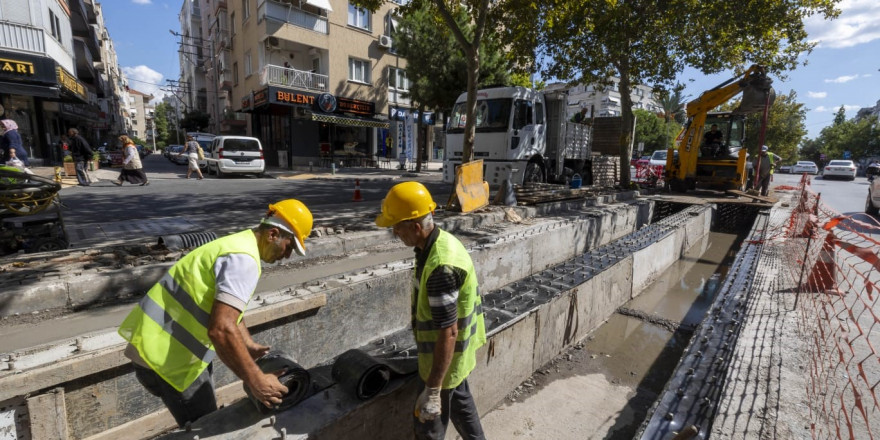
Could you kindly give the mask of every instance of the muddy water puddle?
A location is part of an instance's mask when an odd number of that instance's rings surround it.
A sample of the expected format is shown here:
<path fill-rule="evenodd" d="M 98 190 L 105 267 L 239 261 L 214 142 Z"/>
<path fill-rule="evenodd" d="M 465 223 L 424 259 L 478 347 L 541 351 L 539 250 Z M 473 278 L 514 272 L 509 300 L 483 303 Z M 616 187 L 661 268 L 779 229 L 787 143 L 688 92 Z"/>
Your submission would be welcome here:
<path fill-rule="evenodd" d="M 484 424 L 489 438 L 553 438 L 558 440 L 593 438 L 629 439 L 633 436 L 674 369 L 691 336 L 693 329 L 703 318 L 739 248 L 742 236 L 713 232 L 702 239 L 637 297 L 622 307 L 629 316 L 616 313 L 586 339 L 541 368 L 501 405 L 483 417 Z M 559 390 L 581 390 L 565 394 L 564 405 L 559 402 Z M 534 421 L 524 426 L 521 421 L 526 419 Z"/>

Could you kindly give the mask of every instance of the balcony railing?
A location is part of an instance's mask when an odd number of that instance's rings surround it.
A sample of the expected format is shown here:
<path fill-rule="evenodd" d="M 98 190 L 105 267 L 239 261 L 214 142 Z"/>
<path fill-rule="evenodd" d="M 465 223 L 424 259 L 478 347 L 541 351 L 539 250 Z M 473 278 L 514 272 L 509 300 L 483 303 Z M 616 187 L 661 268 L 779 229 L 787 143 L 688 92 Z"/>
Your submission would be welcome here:
<path fill-rule="evenodd" d="M 230 50 L 232 46 L 230 33 L 226 30 L 215 31 L 213 38 L 216 45 L 214 49 L 216 54 L 221 50 Z"/>
<path fill-rule="evenodd" d="M 328 76 L 300 70 L 273 65 L 265 65 L 261 72 L 261 85 L 267 85 L 278 86 L 302 89 L 313 91 L 327 92 L 329 88 Z"/>
<path fill-rule="evenodd" d="M 38 53 L 46 53 L 43 29 L 25 25 L 7 22 L 0 22 L 0 47 L 23 51 Z"/>
<path fill-rule="evenodd" d="M 282 3 L 270 0 L 263 0 L 258 7 L 258 17 L 261 19 L 270 19 L 289 24 L 323 34 L 328 34 L 328 22 L 327 18 L 310 13 L 293 6 L 291 3 Z"/>

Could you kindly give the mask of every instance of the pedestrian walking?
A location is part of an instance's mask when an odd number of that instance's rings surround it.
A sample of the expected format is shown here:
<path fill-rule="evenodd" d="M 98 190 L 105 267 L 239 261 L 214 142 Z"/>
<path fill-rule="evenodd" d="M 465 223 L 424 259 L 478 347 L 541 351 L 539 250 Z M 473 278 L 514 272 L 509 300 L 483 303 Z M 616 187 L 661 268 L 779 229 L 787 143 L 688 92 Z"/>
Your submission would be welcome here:
<path fill-rule="evenodd" d="M 25 167 L 30 166 L 29 158 L 28 154 L 23 145 L 22 139 L 18 129 L 17 123 L 11 119 L 0 120 L 0 134 L 3 134 L 0 138 L 0 149 L 3 153 L 4 162 L 9 160 L 13 157 L 15 157 L 24 164 Z M 10 150 L 14 150 L 14 156 L 12 153 Z"/>
<path fill-rule="evenodd" d="M 87 173 L 87 163 L 92 159 L 93 151 L 88 143 L 79 133 L 78 129 L 74 128 L 68 129 L 69 147 L 75 163 L 76 175 L 78 182 L 80 186 L 88 186 L 92 183 Z"/>
<path fill-rule="evenodd" d="M 217 355 L 244 383 L 256 398 L 269 408 L 280 403 L 288 390 L 274 374 L 262 372 L 255 360 L 268 352 L 271 347 L 254 342 L 242 319 L 244 310 L 254 291 L 261 274 L 261 260 L 270 263 L 289 257 L 294 250 L 300 257 L 305 255 L 304 239 L 311 233 L 313 217 L 305 205 L 296 199 L 288 199 L 270 205 L 267 213 L 258 226 L 214 240 L 195 249 L 179 260 L 158 283 L 154 285 L 121 324 L 119 334 L 129 342 L 124 353 L 132 362 L 137 379 L 152 394 L 160 397 L 180 427 L 216 410 L 217 406 L 212 377 L 212 362 Z"/>
<path fill-rule="evenodd" d="M 199 175 L 198 180 L 202 180 L 203 176 L 198 164 L 200 145 L 195 141 L 193 136 L 187 136 L 187 141 L 182 151 L 177 155 L 186 154 L 188 157 L 188 169 L 186 178 L 189 179 L 192 173 L 195 172 Z"/>
<path fill-rule="evenodd" d="M 415 438 L 443 440 L 450 419 L 463 439 L 485 439 L 476 407 L 468 386 L 467 377 L 476 365 L 475 351 L 487 341 L 477 278 L 473 263 L 466 249 L 457 238 L 436 226 L 433 221 L 433 213 L 436 205 L 427 189 L 419 182 L 403 182 L 392 187 L 383 201 L 380 214 L 374 222 L 381 227 L 391 227 L 394 234 L 406 245 L 415 248 L 416 260 L 413 275 L 413 293 L 411 297 L 412 325 L 418 352 L 419 375 L 422 382 L 422 389 L 415 402 L 414 417 Z"/>
<path fill-rule="evenodd" d="M 767 196 L 769 192 L 769 185 L 772 180 L 772 176 L 775 170 L 775 162 L 782 159 L 778 156 L 769 152 L 769 148 L 766 144 L 761 147 L 761 153 L 755 158 L 755 162 L 753 167 L 756 174 L 756 188 L 760 190 L 760 196 Z"/>
<path fill-rule="evenodd" d="M 123 167 L 117 180 L 113 182 L 116 186 L 121 186 L 124 180 L 132 184 L 137 184 L 141 186 L 149 185 L 149 181 L 143 169 L 143 166 L 135 144 L 128 136 L 123 135 L 118 138 L 123 147 L 123 152 L 124 156 L 123 163 Z"/>

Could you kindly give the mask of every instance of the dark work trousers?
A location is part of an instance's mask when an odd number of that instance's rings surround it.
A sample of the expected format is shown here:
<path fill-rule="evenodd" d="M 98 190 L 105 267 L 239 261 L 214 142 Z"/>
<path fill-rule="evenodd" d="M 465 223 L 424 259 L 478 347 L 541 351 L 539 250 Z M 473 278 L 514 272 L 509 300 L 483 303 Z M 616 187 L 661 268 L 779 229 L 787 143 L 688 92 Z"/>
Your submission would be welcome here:
<path fill-rule="evenodd" d="M 87 168 L 88 166 L 86 161 L 82 161 L 78 160 L 75 164 L 76 175 L 79 185 L 86 186 L 90 185 L 90 179 L 87 173 Z"/>
<path fill-rule="evenodd" d="M 768 174 L 767 176 L 761 176 L 759 180 L 759 184 L 760 192 L 761 196 L 767 196 L 769 191 L 769 186 L 771 178 L 771 175 Z"/>
<path fill-rule="evenodd" d="M 459 386 L 453 389 L 442 389 L 441 394 L 441 415 L 433 420 L 422 423 L 414 415 L 414 428 L 415 438 L 419 440 L 443 440 L 450 420 L 461 437 L 465 440 L 484 440 L 485 437 L 477 410 L 466 379 Z M 419 392 L 424 389 L 425 384 L 423 382 Z"/>
<path fill-rule="evenodd" d="M 209 365 L 183 393 L 179 392 L 154 371 L 133 363 L 138 381 L 152 394 L 160 398 L 173 416 L 179 427 L 184 428 L 187 422 L 192 422 L 205 415 L 217 410 L 217 405 L 212 377 L 213 363 Z"/>

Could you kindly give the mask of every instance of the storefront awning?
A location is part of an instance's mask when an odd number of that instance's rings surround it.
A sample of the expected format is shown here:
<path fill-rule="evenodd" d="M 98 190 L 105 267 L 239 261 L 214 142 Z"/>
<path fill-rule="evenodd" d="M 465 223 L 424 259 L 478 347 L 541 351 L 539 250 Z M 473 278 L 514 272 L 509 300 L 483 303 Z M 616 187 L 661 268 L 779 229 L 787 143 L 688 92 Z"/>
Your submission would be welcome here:
<path fill-rule="evenodd" d="M 389 124 L 387 121 L 383 121 L 350 117 L 344 117 L 332 115 L 312 113 L 312 120 L 320 122 L 332 123 L 339 125 L 359 127 L 389 128 Z"/>
<path fill-rule="evenodd" d="M 59 98 L 59 87 L 32 85 L 18 83 L 0 82 L 0 93 L 31 96 L 46 98 Z"/>
<path fill-rule="evenodd" d="M 306 0 L 306 4 L 308 4 L 327 11 L 332 12 L 333 10 L 330 4 L 329 0 Z"/>

